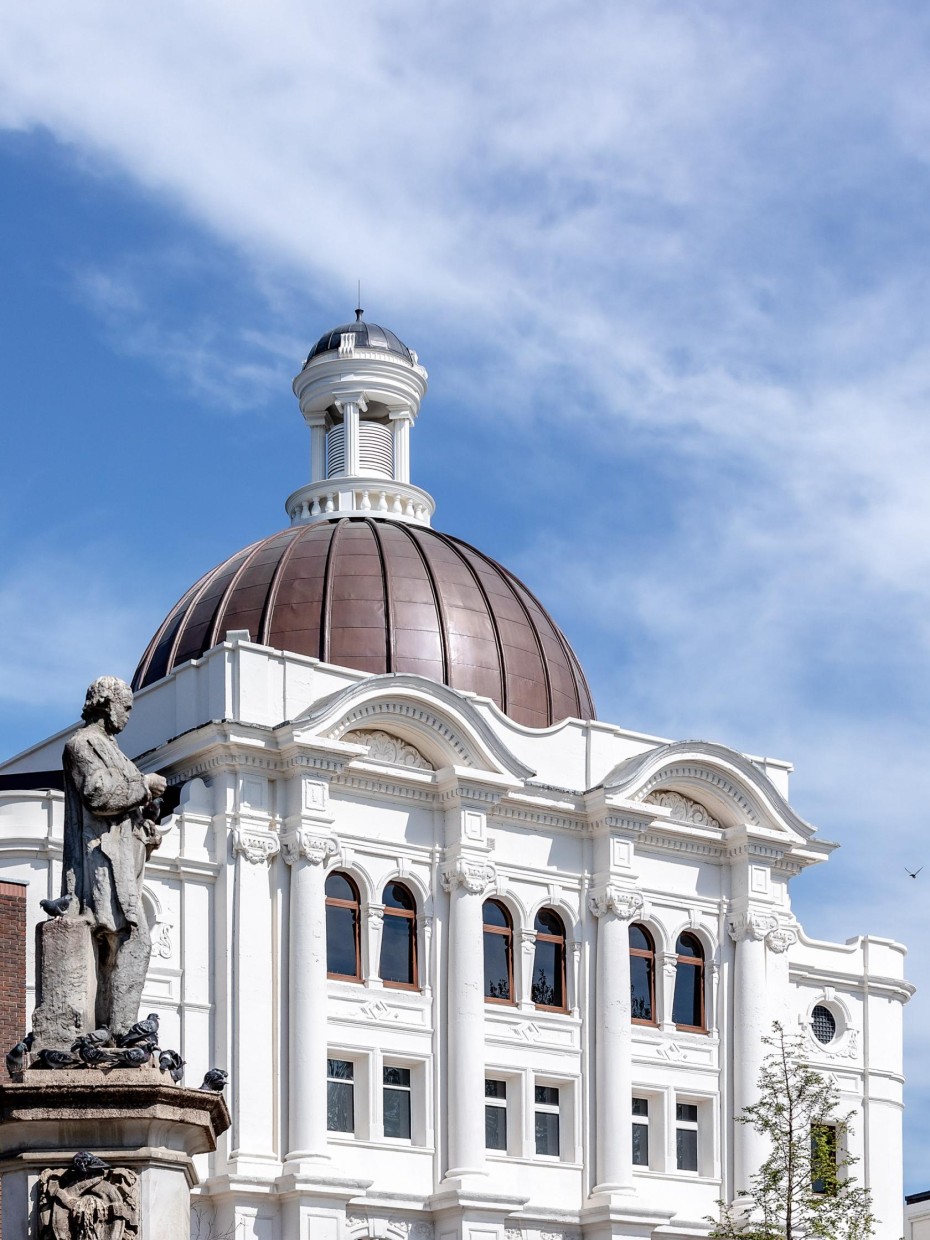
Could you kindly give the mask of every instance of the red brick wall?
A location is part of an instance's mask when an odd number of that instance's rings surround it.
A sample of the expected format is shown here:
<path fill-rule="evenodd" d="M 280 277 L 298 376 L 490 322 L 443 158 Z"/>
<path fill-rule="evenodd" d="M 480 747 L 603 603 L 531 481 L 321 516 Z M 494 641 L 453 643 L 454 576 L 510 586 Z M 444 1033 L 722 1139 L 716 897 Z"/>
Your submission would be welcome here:
<path fill-rule="evenodd" d="M 0 1052 L 4 1053 L 22 1038 L 26 1031 L 26 885 L 0 880 Z M 5 1065 L 0 1062 L 0 1072 L 6 1073 Z"/>

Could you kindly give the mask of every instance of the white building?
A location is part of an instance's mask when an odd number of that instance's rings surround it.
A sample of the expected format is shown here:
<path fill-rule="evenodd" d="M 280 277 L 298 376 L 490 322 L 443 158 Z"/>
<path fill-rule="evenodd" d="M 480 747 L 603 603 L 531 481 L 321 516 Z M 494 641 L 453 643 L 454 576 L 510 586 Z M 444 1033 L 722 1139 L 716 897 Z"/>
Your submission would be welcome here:
<path fill-rule="evenodd" d="M 732 1117 L 755 1098 L 764 1037 L 775 1018 L 805 1037 L 811 1062 L 834 1077 L 855 1119 L 856 1174 L 872 1188 L 883 1240 L 902 1235 L 901 1171 L 903 947 L 868 936 L 837 944 L 809 940 L 791 913 L 789 879 L 832 851 L 788 804 L 789 764 L 698 741 L 670 742 L 596 720 L 583 674 L 564 638 L 528 590 L 482 554 L 432 529 L 433 499 L 409 481 L 409 439 L 426 387 L 426 371 L 393 334 L 361 321 L 326 333 L 293 384 L 311 433 L 310 482 L 286 500 L 291 526 L 235 556 L 194 585 L 158 630 L 136 673 L 136 707 L 122 745 L 143 767 L 185 782 L 181 808 L 147 872 L 154 950 L 143 1008 L 161 1013 L 164 1045 L 180 1048 L 194 1084 L 208 1065 L 227 1066 L 233 1127 L 200 1171 L 215 1233 L 267 1240 L 559 1240 L 704 1235 L 717 1198 L 732 1198 L 761 1157 L 756 1135 Z M 66 732 L 0 767 L 0 879 L 27 881 L 33 921 L 41 898 L 59 893 L 63 798 L 50 787 Z"/>

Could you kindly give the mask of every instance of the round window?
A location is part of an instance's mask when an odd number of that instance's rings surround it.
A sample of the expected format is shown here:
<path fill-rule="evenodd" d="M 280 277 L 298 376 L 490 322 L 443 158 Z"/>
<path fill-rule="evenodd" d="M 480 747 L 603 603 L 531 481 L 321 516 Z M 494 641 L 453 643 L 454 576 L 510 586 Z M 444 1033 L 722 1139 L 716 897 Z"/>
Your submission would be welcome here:
<path fill-rule="evenodd" d="M 836 1021 L 830 1010 L 822 1005 L 816 1005 L 813 1010 L 811 1016 L 811 1023 L 814 1034 L 818 1041 L 824 1044 L 830 1043 L 836 1035 Z"/>

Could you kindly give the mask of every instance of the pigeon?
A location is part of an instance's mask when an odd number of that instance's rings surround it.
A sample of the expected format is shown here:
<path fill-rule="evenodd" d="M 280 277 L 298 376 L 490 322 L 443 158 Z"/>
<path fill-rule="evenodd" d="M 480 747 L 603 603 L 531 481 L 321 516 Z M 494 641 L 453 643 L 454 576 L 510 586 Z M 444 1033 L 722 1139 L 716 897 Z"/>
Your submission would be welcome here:
<path fill-rule="evenodd" d="M 85 1047 L 94 1046 L 99 1047 L 106 1046 L 111 1040 L 110 1030 L 102 1027 L 89 1033 L 84 1034 L 77 1038 L 72 1044 L 71 1049 L 72 1053 L 79 1052 L 81 1047 Z"/>
<path fill-rule="evenodd" d="M 69 1053 L 49 1048 L 42 1048 L 36 1057 L 35 1066 L 47 1069 L 61 1069 L 81 1066 L 81 1062 Z"/>
<path fill-rule="evenodd" d="M 916 870 L 912 871 L 907 867 L 905 867 L 907 873 L 912 879 L 916 879 L 917 875 L 922 871 L 923 865 Z"/>
<path fill-rule="evenodd" d="M 83 1043 L 78 1047 L 77 1052 L 82 1062 L 89 1067 L 99 1067 L 112 1062 L 111 1053 L 92 1043 Z"/>
<path fill-rule="evenodd" d="M 161 1050 L 159 1053 L 159 1066 L 162 1071 L 168 1072 L 171 1076 L 175 1083 L 179 1083 L 183 1075 L 183 1068 L 185 1063 L 177 1052 L 172 1050 Z"/>
<path fill-rule="evenodd" d="M 108 1052 L 109 1061 L 115 1066 L 131 1067 L 138 1068 L 146 1064 L 151 1058 L 152 1048 L 149 1044 L 142 1046 L 130 1046 Z"/>
<path fill-rule="evenodd" d="M 25 1066 L 26 1061 L 26 1057 L 29 1047 L 25 1039 L 14 1046 L 6 1055 L 6 1065 L 8 1073 L 12 1077 L 22 1072 Z"/>
<path fill-rule="evenodd" d="M 49 919 L 60 918 L 66 913 L 71 903 L 72 898 L 71 895 L 65 895 L 55 899 L 44 899 L 40 900 L 40 906 L 44 912 L 48 915 Z"/>
<path fill-rule="evenodd" d="M 150 1013 L 144 1020 L 136 1022 L 130 1029 L 116 1039 L 118 1045 L 122 1047 L 138 1045 L 151 1041 L 153 1046 L 158 1037 L 159 1019 L 157 1013 Z"/>
<path fill-rule="evenodd" d="M 228 1079 L 228 1073 L 224 1070 L 216 1068 L 212 1068 L 206 1073 L 200 1089 L 208 1091 L 220 1092 L 224 1089 Z"/>
<path fill-rule="evenodd" d="M 85 1151 L 79 1151 L 74 1156 L 72 1160 L 72 1167 L 76 1170 L 85 1174 L 109 1170 L 111 1169 L 109 1164 L 92 1153 Z"/>

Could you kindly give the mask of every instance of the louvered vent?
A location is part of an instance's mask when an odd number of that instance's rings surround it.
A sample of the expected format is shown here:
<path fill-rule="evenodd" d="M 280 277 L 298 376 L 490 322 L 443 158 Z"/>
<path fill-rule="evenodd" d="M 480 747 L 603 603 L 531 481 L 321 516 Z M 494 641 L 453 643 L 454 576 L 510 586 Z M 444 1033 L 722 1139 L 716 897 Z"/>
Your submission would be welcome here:
<path fill-rule="evenodd" d="M 393 478 L 393 439 L 390 429 L 377 423 L 362 421 L 359 427 L 360 436 L 359 447 L 359 476 L 371 476 L 389 479 Z M 327 434 L 327 478 L 333 478 L 345 475 L 344 426 L 340 424 L 332 428 Z"/>

